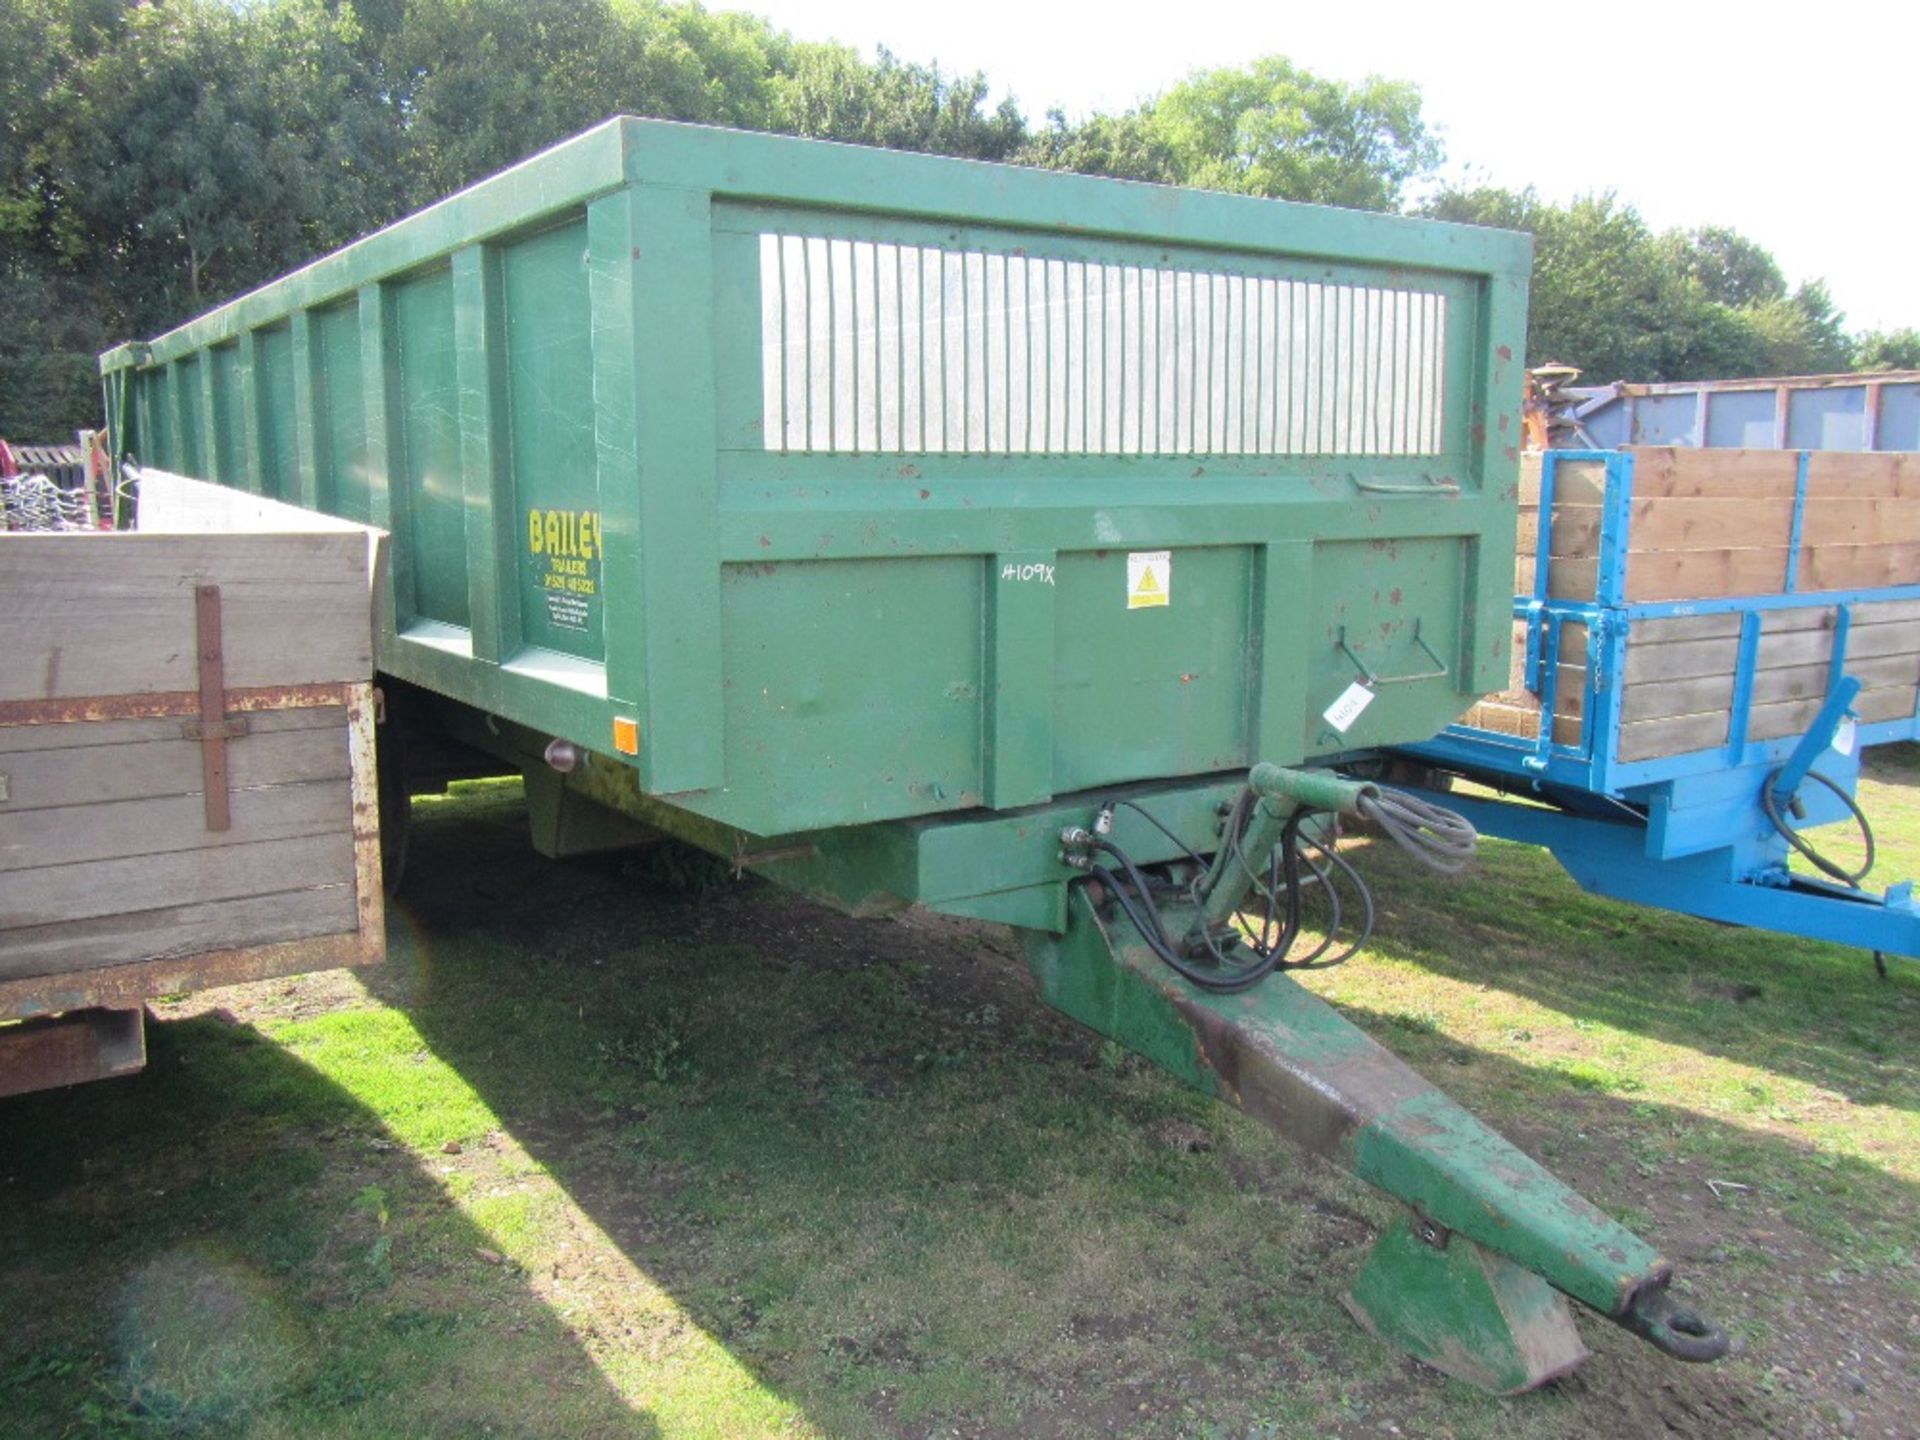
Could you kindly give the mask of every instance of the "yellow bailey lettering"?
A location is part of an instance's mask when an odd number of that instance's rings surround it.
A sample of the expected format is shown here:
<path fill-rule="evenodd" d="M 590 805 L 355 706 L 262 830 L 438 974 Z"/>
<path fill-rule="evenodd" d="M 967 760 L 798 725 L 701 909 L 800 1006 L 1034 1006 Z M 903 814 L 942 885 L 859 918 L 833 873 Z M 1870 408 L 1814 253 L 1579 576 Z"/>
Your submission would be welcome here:
<path fill-rule="evenodd" d="M 600 516 L 595 510 L 566 511 L 554 509 L 535 509 L 528 512 L 528 549 L 530 554 L 575 559 L 584 562 L 595 560 L 601 552 Z"/>

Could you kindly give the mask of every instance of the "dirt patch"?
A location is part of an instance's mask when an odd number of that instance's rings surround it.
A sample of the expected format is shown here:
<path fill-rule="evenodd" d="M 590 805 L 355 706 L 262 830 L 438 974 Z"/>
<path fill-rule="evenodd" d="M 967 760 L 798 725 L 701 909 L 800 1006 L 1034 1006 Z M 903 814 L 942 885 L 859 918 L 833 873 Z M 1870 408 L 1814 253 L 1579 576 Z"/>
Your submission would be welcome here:
<path fill-rule="evenodd" d="M 185 1025 L 176 1060 L 190 1075 L 206 1033 L 267 1047 L 254 1033 L 384 1004 L 394 1006 L 498 1115 L 498 1129 L 449 1151 L 437 1139 L 414 1152 L 358 1127 L 280 1135 L 238 1115 L 210 1143 L 272 1163 L 284 1144 L 321 1146 L 346 1208 L 306 1265 L 317 1307 L 350 1309 L 385 1232 L 373 1191 L 407 1196 L 410 1206 L 539 1216 L 537 1245 L 462 1232 L 437 1249 L 420 1240 L 392 1322 L 410 1334 L 452 1323 L 445 1296 L 494 1279 L 526 1288 L 608 1374 L 639 1376 L 625 1406 L 702 1335 L 823 1434 L 858 1436 L 1414 1437 L 1532 1440 L 1563 1436 L 1913 1436 L 1920 1407 L 1920 1319 L 1910 1267 L 1861 1264 L 1846 1234 L 1818 1230 L 1794 1194 L 1831 1184 L 1830 1213 L 1861 1234 L 1911 1217 L 1910 1194 L 1867 1166 L 1828 1166 L 1786 1118 L 1743 1114 L 1738 1124 L 1563 1084 L 1553 1065 L 1603 1054 L 1593 1031 L 1547 1017 L 1527 1064 L 1461 1042 L 1441 999 L 1358 1017 L 1483 1114 L 1509 1114 L 1508 1135 L 1663 1249 L 1700 1305 L 1741 1335 L 1742 1352 L 1718 1367 L 1679 1367 L 1590 1314 L 1580 1320 L 1593 1360 L 1540 1395 L 1493 1402 L 1368 1341 L 1339 1310 L 1338 1295 L 1390 1210 L 1364 1189 L 1191 1096 L 1037 1002 L 1016 938 L 1002 928 L 922 914 L 848 920 L 749 880 L 675 891 L 616 858 L 560 867 L 532 862 L 519 829 L 485 818 L 420 833 L 414 886 L 395 908 L 396 960 L 382 970 L 264 983 L 155 1007 Z M 187 1144 L 126 1168 L 104 1147 L 79 1194 L 104 1233 L 156 1191 L 191 1186 L 210 1155 Z M 1751 1016 L 1775 988 L 1706 968 L 1672 992 Z M 468 1303 L 461 1333 L 514 1343 L 528 1319 Z M 1743 1163 L 1676 1160 L 1682 1129 Z M 56 1295 L 62 1280 L 36 1272 L 35 1294 Z M 1712 1059 L 1677 1050 L 1675 1070 Z M 635 1303 L 643 1288 L 672 1308 Z"/>

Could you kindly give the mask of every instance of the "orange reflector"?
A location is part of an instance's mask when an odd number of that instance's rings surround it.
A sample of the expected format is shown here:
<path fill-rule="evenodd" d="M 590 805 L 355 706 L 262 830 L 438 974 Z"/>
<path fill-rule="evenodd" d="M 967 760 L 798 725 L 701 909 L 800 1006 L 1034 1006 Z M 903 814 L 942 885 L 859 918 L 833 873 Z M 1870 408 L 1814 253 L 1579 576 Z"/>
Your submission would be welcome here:
<path fill-rule="evenodd" d="M 637 755 L 639 748 L 639 731 L 637 719 L 615 716 L 612 727 L 614 748 L 620 753 L 631 756 Z"/>

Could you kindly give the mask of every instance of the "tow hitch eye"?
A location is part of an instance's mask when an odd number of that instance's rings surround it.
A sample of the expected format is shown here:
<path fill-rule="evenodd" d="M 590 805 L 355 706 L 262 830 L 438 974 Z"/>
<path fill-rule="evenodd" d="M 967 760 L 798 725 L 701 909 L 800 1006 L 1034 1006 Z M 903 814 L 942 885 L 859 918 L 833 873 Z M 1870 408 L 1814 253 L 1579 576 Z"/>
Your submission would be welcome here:
<path fill-rule="evenodd" d="M 1676 1360 L 1691 1362 L 1710 1362 L 1726 1356 L 1730 1339 L 1719 1326 L 1675 1300 L 1665 1283 L 1642 1288 L 1618 1322 Z"/>

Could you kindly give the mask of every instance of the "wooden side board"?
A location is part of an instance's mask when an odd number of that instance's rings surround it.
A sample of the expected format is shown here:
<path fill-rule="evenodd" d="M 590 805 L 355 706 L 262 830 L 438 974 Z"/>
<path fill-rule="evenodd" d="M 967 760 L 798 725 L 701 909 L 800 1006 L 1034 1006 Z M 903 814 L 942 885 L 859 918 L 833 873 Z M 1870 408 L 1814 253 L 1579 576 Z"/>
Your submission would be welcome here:
<path fill-rule="evenodd" d="M 0 809 L 0 992 L 12 991 L 14 1010 L 0 998 L 0 1019 L 72 1008 L 74 995 L 96 984 L 120 989 L 123 967 L 166 963 L 177 976 L 210 985 L 235 966 L 259 970 L 259 947 L 280 947 L 289 974 L 324 954 L 330 964 L 371 963 L 384 953 L 370 684 L 350 686 L 348 705 L 262 713 L 249 718 L 250 733 L 229 741 L 230 827 L 213 831 L 205 824 L 201 746 L 173 719 L 132 719 L 0 728 L 0 776 L 7 777 Z"/>
<path fill-rule="evenodd" d="M 1628 639 L 1624 678 L 1619 758 L 1630 762 L 1727 744 L 1739 651 L 1739 614 L 1638 621 Z M 1764 614 L 1756 650 L 1749 739 L 1762 740 L 1800 733 L 1817 713 L 1829 687 L 1837 611 L 1825 606 Z M 1912 715 L 1920 685 L 1920 602 L 1882 602 L 1854 607 L 1846 647 L 1846 670 L 1864 683 L 1855 709 L 1864 720 L 1877 721 Z"/>
<path fill-rule="evenodd" d="M 379 959 L 385 954 L 373 727 L 371 585 L 378 535 L 359 526 L 308 530 L 298 513 L 273 532 L 8 535 L 0 538 L 0 612 L 8 617 L 8 654 L 0 669 L 0 1022 L 103 1006 L 126 1009 L 155 994 Z"/>
<path fill-rule="evenodd" d="M 1635 448 L 1627 543 L 1626 603 L 1773 595 L 1787 592 L 1800 464 L 1797 452 L 1660 448 Z M 1829 453 L 1808 456 L 1797 591 L 1879 588 L 1920 583 L 1920 455 Z M 1638 761 L 1727 744 L 1742 616 L 1726 614 L 1635 622 L 1621 679 L 1619 760 Z M 1809 723 L 1828 690 L 1835 612 L 1830 606 L 1767 614 L 1759 640 L 1748 734 L 1754 740 L 1792 735 Z M 1858 712 L 1871 721 L 1912 715 L 1920 685 L 1920 602 L 1855 606 L 1847 647 L 1848 671 L 1864 682 Z M 1550 599 L 1597 600 L 1606 466 L 1599 460 L 1560 460 L 1545 561 Z M 1540 702 L 1520 684 L 1525 628 L 1515 624 L 1515 671 L 1506 692 L 1485 699 L 1463 722 L 1502 733 L 1534 737 L 1540 728 Z M 1569 627 L 1557 677 L 1555 739 L 1579 744 L 1585 719 L 1585 636 Z M 1522 465 L 1515 593 L 1532 594 L 1538 573 L 1542 457 L 1533 454 Z"/>
<path fill-rule="evenodd" d="M 368 543 L 364 531 L 252 535 L 98 534 L 22 534 L 0 539 L 0 595 L 6 604 L 9 655 L 0 669 L 0 704 L 195 690 L 197 686 L 196 591 L 201 584 L 219 586 L 226 686 L 233 688 L 287 687 L 366 680 L 372 673 Z"/>
<path fill-rule="evenodd" d="M 1462 717 L 1460 724 L 1533 740 L 1541 733 L 1541 700 L 1525 686 L 1526 624 L 1522 621 L 1513 622 L 1513 645 L 1507 689 L 1480 701 Z M 1588 636 L 1583 625 L 1566 625 L 1562 631 L 1556 681 L 1555 742 L 1575 746 L 1581 741 Z"/>
<path fill-rule="evenodd" d="M 1799 463 L 1796 452 L 1636 447 L 1627 541 L 1626 595 L 1631 603 L 1778 593 L 1787 587 Z M 1809 456 L 1798 581 L 1802 590 L 1867 588 L 1920 582 L 1920 490 L 1920 455 L 1827 453 Z M 1554 511 L 1549 537 L 1549 596 L 1561 599 L 1595 598 L 1605 467 L 1598 461 L 1563 461 L 1557 466 Z M 1533 591 L 1538 557 L 1539 457 L 1532 457 L 1522 479 L 1516 594 Z"/>

